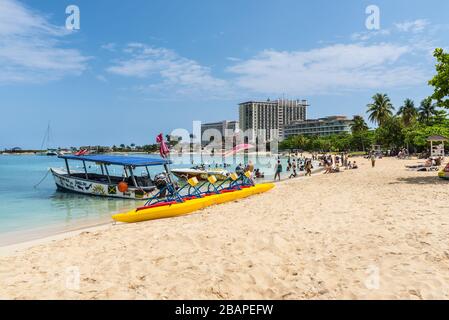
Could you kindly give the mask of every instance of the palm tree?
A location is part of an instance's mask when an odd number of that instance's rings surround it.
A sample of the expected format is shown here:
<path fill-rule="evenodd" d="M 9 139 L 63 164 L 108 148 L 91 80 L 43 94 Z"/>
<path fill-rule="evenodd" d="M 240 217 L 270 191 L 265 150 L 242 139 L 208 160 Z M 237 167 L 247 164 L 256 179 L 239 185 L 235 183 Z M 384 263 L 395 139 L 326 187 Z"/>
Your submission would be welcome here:
<path fill-rule="evenodd" d="M 416 118 L 418 113 L 416 107 L 415 109 L 414 102 L 410 99 L 406 99 L 403 106 L 401 106 L 397 114 L 398 115 L 400 115 L 405 126 L 408 127 Z"/>
<path fill-rule="evenodd" d="M 367 105 L 368 109 L 367 113 L 369 113 L 369 120 L 381 126 L 385 121 L 393 115 L 394 108 L 387 94 L 376 93 L 372 98 L 374 102 Z"/>
<path fill-rule="evenodd" d="M 422 101 L 418 110 L 419 114 L 419 117 L 420 121 L 424 121 L 425 123 L 429 122 L 433 115 L 435 115 L 437 111 L 435 106 L 432 102 L 432 99 L 429 97 Z"/>
<path fill-rule="evenodd" d="M 368 126 L 362 116 L 356 115 L 353 119 L 351 125 L 350 125 L 352 133 L 355 133 L 365 131 L 369 129 Z"/>
<path fill-rule="evenodd" d="M 352 133 L 354 136 L 358 134 L 359 134 L 363 152 L 365 150 L 364 139 L 363 134 L 359 133 L 367 132 L 369 128 L 367 124 L 362 116 L 356 115 L 353 119 L 351 125 L 350 125 Z"/>

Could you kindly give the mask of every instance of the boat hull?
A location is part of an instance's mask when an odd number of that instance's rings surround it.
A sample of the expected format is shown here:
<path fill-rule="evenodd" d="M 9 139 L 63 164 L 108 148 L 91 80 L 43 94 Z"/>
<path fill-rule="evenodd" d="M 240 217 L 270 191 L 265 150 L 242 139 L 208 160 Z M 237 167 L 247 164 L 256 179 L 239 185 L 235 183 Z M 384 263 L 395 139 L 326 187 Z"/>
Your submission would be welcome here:
<path fill-rule="evenodd" d="M 438 174 L 438 176 L 442 179 L 449 180 L 449 172 L 444 171 L 440 171 Z"/>
<path fill-rule="evenodd" d="M 191 213 L 212 205 L 233 201 L 251 196 L 252 195 L 265 192 L 273 188 L 275 184 L 269 183 L 264 184 L 260 184 L 252 187 L 244 188 L 240 190 L 218 194 L 210 195 L 202 198 L 189 200 L 182 203 L 171 204 L 158 207 L 140 208 L 124 213 L 116 214 L 111 217 L 116 221 L 130 223 L 165 218 L 174 217 Z"/>
<path fill-rule="evenodd" d="M 152 198 L 157 193 L 157 189 L 148 192 L 135 188 L 129 188 L 126 192 L 122 192 L 118 189 L 117 185 L 97 182 L 79 178 L 69 175 L 64 171 L 52 168 L 50 168 L 56 185 L 58 189 L 68 192 L 72 192 L 80 194 L 98 196 L 116 198 L 138 200 L 146 200 Z"/>

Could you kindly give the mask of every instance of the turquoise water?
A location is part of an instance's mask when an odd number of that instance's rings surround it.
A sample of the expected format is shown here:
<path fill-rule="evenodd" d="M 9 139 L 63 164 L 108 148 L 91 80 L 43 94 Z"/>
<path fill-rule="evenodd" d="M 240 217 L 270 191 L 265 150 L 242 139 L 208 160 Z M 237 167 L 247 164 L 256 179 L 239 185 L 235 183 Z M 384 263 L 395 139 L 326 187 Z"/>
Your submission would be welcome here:
<path fill-rule="evenodd" d="M 33 187 L 42 180 L 50 167 L 59 168 L 64 166 L 63 160 L 54 157 L 27 155 L 0 155 L 0 235 L 13 232 L 19 232 L 42 228 L 58 226 L 66 228 L 82 224 L 93 224 L 103 221 L 110 221 L 111 214 L 131 209 L 143 203 L 143 201 L 125 200 L 82 195 L 57 191 L 53 178 L 50 173 L 37 187 Z M 262 170 L 268 179 L 272 178 L 275 158 L 249 158 Z M 203 156 L 202 161 L 200 155 L 194 155 L 193 163 L 207 163 L 214 167 L 216 163 L 222 163 L 221 157 L 212 158 Z M 174 163 L 171 167 L 189 167 L 192 159 L 188 154 L 173 159 Z M 227 159 L 227 163 L 232 164 L 231 169 L 235 168 L 236 163 L 244 162 L 243 156 Z M 152 174 L 161 172 L 161 167 L 151 167 Z M 71 161 L 71 168 L 75 168 L 79 164 Z M 116 168 L 116 173 L 121 175 L 120 168 Z M 95 170 L 94 165 L 90 170 Z"/>

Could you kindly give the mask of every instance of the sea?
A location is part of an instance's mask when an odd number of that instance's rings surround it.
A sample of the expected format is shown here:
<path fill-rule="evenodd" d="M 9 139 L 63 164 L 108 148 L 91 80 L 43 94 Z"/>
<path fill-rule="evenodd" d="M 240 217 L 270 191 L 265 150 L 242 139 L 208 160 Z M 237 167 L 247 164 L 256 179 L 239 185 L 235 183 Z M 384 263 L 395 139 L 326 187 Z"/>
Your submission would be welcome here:
<path fill-rule="evenodd" d="M 143 204 L 145 201 L 140 201 L 91 196 L 58 191 L 48 168 L 64 168 L 64 161 L 54 156 L 28 155 L 12 155 L 0 154 L 0 246 L 30 240 L 40 237 L 90 226 L 112 222 L 111 215 L 115 213 L 130 210 Z M 203 163 L 213 168 L 220 166 L 225 162 L 229 171 L 234 170 L 238 163 L 247 163 L 250 159 L 265 175 L 265 181 L 273 178 L 275 165 L 277 158 L 273 156 L 251 156 L 238 155 L 228 158 L 215 157 L 196 154 L 188 154 L 173 157 L 171 168 L 188 168 L 195 164 Z M 162 166 L 150 167 L 150 175 L 162 172 Z M 76 168 L 76 161 L 71 161 L 71 168 L 81 170 L 81 167 Z M 132 155 L 135 156 L 158 157 L 158 155 Z M 287 159 L 282 160 L 285 169 Z"/>

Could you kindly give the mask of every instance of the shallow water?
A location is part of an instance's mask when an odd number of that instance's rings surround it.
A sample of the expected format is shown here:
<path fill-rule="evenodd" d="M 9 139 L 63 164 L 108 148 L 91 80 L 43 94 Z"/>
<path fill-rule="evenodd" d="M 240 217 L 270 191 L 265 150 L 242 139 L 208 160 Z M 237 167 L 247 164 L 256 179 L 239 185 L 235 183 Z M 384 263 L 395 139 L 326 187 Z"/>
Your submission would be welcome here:
<path fill-rule="evenodd" d="M 64 161 L 55 157 L 28 155 L 0 155 L 0 235 L 11 233 L 24 232 L 41 228 L 52 227 L 70 228 L 79 225 L 93 224 L 103 221 L 110 221 L 111 214 L 131 209 L 143 203 L 143 201 L 125 200 L 82 195 L 57 191 L 53 178 L 49 172 L 46 177 L 39 185 L 35 187 L 46 175 L 50 167 L 59 168 L 64 167 Z M 221 164 L 223 160 L 220 156 L 214 158 L 197 155 L 184 155 L 171 159 L 175 162 L 171 167 L 190 167 L 192 162 L 209 164 L 213 169 L 216 164 Z M 272 179 L 276 157 L 254 157 L 250 156 L 249 159 L 266 174 L 266 179 Z M 243 156 L 226 158 L 226 163 L 231 164 L 228 170 L 234 170 L 237 163 L 245 163 Z M 162 167 L 151 167 L 149 173 L 153 174 L 161 172 Z M 71 168 L 75 168 L 82 163 L 70 162 Z M 120 168 L 116 167 L 115 173 L 121 175 Z M 286 160 L 282 160 L 285 169 Z M 95 164 L 89 170 L 95 170 Z"/>

